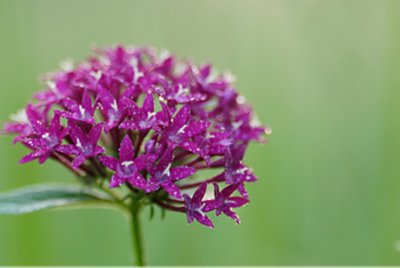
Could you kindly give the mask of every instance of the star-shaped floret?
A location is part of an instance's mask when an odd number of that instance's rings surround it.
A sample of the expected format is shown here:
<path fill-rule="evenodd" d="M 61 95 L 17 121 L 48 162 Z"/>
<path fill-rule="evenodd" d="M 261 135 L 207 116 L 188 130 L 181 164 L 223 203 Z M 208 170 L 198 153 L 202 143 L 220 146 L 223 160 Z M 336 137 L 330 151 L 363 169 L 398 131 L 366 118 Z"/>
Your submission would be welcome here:
<path fill-rule="evenodd" d="M 151 155 L 144 155 L 137 157 L 139 158 L 134 159 L 134 150 L 131 139 L 126 135 L 121 144 L 119 151 L 119 160 L 109 156 L 100 156 L 99 159 L 103 165 L 116 172 L 115 173 L 110 180 L 109 187 L 112 188 L 122 185 L 126 180 L 134 186 L 141 189 L 146 189 L 147 184 L 144 178 L 138 172 L 144 169 L 146 162 L 154 162 L 157 156 Z"/>
<path fill-rule="evenodd" d="M 49 157 L 51 152 L 55 147 L 59 145 L 64 137 L 68 134 L 69 130 L 68 128 L 62 128 L 60 122 L 60 118 L 58 115 L 54 115 L 53 119 L 51 121 L 49 128 L 46 127 L 43 122 L 33 120 L 31 122 L 34 133 L 39 138 L 23 138 L 21 141 L 30 148 L 35 150 L 34 152 L 30 153 L 21 159 L 19 163 L 22 164 L 33 160 L 39 158 L 41 164 Z"/>
<path fill-rule="evenodd" d="M 95 120 L 93 117 L 93 115 L 95 111 L 95 106 L 92 106 L 92 100 L 87 90 L 84 90 L 84 92 L 82 96 L 82 100 L 81 104 L 78 103 L 71 99 L 67 98 L 66 98 L 62 101 L 63 105 L 70 111 L 65 111 L 55 110 L 54 112 L 62 117 L 63 117 L 76 122 L 85 122 L 91 124 L 95 124 Z"/>
<path fill-rule="evenodd" d="M 207 187 L 207 183 L 203 182 L 201 185 L 195 192 L 191 198 L 186 194 L 183 195 L 184 201 L 185 199 L 185 204 L 187 216 L 188 223 L 194 222 L 194 218 L 195 219 L 200 223 L 209 227 L 214 228 L 212 221 L 205 215 L 204 206 L 205 208 L 206 203 L 202 202 L 202 200 L 205 194 Z"/>
<path fill-rule="evenodd" d="M 187 104 L 195 102 L 204 101 L 207 97 L 207 95 L 200 93 L 194 93 L 190 92 L 190 89 L 186 86 L 182 86 L 184 85 L 180 83 L 169 88 L 168 87 L 166 91 L 164 88 L 158 88 L 156 91 L 158 94 L 168 101 L 169 106 L 174 106 L 177 104 Z"/>
<path fill-rule="evenodd" d="M 224 172 L 227 185 L 228 184 L 234 184 L 240 182 L 252 182 L 257 181 L 257 179 L 252 172 L 248 167 L 242 164 L 242 160 L 244 156 L 244 152 L 246 148 L 246 144 L 242 144 L 231 148 L 231 150 L 227 150 L 225 154 L 225 172 Z"/>
<path fill-rule="evenodd" d="M 76 155 L 72 163 L 73 170 L 75 170 L 85 162 L 88 158 L 93 157 L 105 152 L 104 148 L 97 145 L 99 139 L 101 134 L 103 123 L 100 123 L 94 126 L 87 135 L 74 123 L 69 120 L 68 125 L 70 129 L 70 136 L 75 145 L 70 144 L 66 145 L 61 145 L 55 148 L 56 151 L 61 152 L 67 154 Z"/>
<path fill-rule="evenodd" d="M 189 139 L 203 132 L 210 126 L 210 122 L 206 121 L 198 121 L 191 123 L 187 123 L 189 119 L 190 106 L 186 105 L 181 108 L 173 119 L 171 117 L 169 112 L 167 111 L 169 108 L 162 104 L 163 110 L 164 118 L 169 119 L 167 122 L 167 126 L 160 129 L 159 133 L 162 134 L 162 139 L 167 141 L 168 144 L 174 147 L 179 146 L 191 152 L 199 154 L 201 151 L 195 143 Z"/>
<path fill-rule="evenodd" d="M 197 171 L 193 168 L 180 166 L 181 167 L 171 167 L 173 160 L 173 148 L 169 147 L 164 153 L 160 160 L 158 164 L 150 161 L 147 162 L 146 168 L 149 173 L 152 177 L 148 180 L 148 184 L 146 192 L 153 192 L 161 187 L 172 196 L 181 199 L 180 189 L 172 182 L 186 178 L 194 174 Z"/>
<path fill-rule="evenodd" d="M 210 165 L 210 155 L 217 155 L 224 154 L 229 146 L 234 142 L 230 137 L 232 135 L 228 132 L 208 132 L 204 134 L 194 137 L 194 142 L 199 146 L 197 147 L 201 149 L 200 156 L 206 161 L 207 165 Z"/>
<path fill-rule="evenodd" d="M 107 133 L 118 125 L 125 116 L 125 109 L 127 105 L 127 101 L 133 102 L 129 98 L 133 93 L 134 89 L 132 88 L 126 90 L 121 96 L 118 101 L 116 100 L 110 92 L 104 89 L 100 85 L 99 90 L 99 95 L 100 102 L 98 105 L 100 109 L 105 117 L 107 121 L 104 128 L 105 133 Z"/>
<path fill-rule="evenodd" d="M 19 110 L 16 114 L 12 114 L 9 118 L 13 121 L 5 123 L 3 132 L 6 134 L 14 133 L 18 133 L 18 134 L 13 141 L 13 145 L 14 144 L 22 139 L 34 134 L 34 130 L 31 122 L 40 122 L 45 123 L 45 114 L 36 109 L 30 102 L 26 109 Z"/>
<path fill-rule="evenodd" d="M 71 91 L 69 87 L 68 86 L 67 82 L 62 79 L 58 79 L 56 82 L 49 80 L 46 81 L 47 84 L 49 89 L 35 94 L 34 93 L 33 98 L 38 100 L 41 101 L 41 105 L 45 105 L 55 103 L 67 97 L 71 97 Z"/>
<path fill-rule="evenodd" d="M 265 142 L 265 139 L 261 136 L 266 133 L 264 127 L 262 127 L 256 118 L 252 118 L 251 109 L 242 109 L 241 114 L 236 117 L 235 121 L 231 123 L 232 127 L 233 135 L 236 140 L 240 140 L 244 142 L 254 141 L 259 142 Z"/>
<path fill-rule="evenodd" d="M 122 122 L 119 127 L 124 129 L 133 130 L 146 130 L 151 128 L 157 121 L 156 114 L 154 111 L 154 99 L 152 93 L 148 93 L 144 100 L 143 105 L 140 109 L 136 103 L 129 99 L 126 99 L 126 104 L 128 111 L 128 113 L 133 119 Z"/>
<path fill-rule="evenodd" d="M 235 196 L 231 196 L 238 188 L 238 187 L 243 184 L 239 183 L 227 186 L 220 193 L 219 187 L 217 183 L 213 183 L 214 187 L 214 196 L 215 200 L 207 201 L 204 209 L 205 212 L 211 211 L 216 209 L 216 215 L 218 216 L 223 213 L 237 222 L 237 224 L 240 224 L 240 221 L 238 217 L 235 212 L 230 209 L 240 207 L 248 203 L 248 199 L 241 197 Z"/>

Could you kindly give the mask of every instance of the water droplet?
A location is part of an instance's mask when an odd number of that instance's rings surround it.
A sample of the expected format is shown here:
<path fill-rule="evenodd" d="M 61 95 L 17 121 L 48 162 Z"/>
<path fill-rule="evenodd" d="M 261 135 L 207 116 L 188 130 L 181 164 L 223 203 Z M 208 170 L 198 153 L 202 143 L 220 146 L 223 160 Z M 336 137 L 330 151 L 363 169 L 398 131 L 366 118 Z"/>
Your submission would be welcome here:
<path fill-rule="evenodd" d="M 267 135 L 271 134 L 272 132 L 272 128 L 268 127 L 266 127 L 264 131 Z"/>

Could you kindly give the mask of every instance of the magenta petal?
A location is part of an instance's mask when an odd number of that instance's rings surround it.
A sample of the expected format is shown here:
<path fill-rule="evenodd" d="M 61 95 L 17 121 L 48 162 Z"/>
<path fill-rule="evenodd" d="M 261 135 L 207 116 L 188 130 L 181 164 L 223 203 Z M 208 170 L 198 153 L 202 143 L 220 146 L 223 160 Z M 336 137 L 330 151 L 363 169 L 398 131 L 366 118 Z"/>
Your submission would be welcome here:
<path fill-rule="evenodd" d="M 58 136 L 58 139 L 61 140 L 63 139 L 68 135 L 70 130 L 68 126 L 67 128 L 64 128 L 60 133 Z"/>
<path fill-rule="evenodd" d="M 112 157 L 108 156 L 100 156 L 98 157 L 101 163 L 108 168 L 114 171 L 118 170 L 117 169 L 117 165 L 119 164 L 119 161 L 116 159 Z"/>
<path fill-rule="evenodd" d="M 196 169 L 188 167 L 175 167 L 170 169 L 170 176 L 173 181 L 177 181 L 188 177 L 194 175 L 192 174 L 196 173 Z"/>
<path fill-rule="evenodd" d="M 55 110 L 54 113 L 64 118 L 71 118 L 73 117 L 73 113 L 69 112 L 70 111 L 65 111 Z"/>
<path fill-rule="evenodd" d="M 248 194 L 245 188 L 243 183 L 241 183 L 238 188 L 238 191 L 242 196 L 245 200 L 249 201 Z"/>
<path fill-rule="evenodd" d="M 143 104 L 142 109 L 145 113 L 154 112 L 154 100 L 153 95 L 152 93 L 148 93 L 145 98 Z"/>
<path fill-rule="evenodd" d="M 210 125 L 212 123 L 205 121 L 198 121 L 200 122 L 195 122 L 189 125 L 185 128 L 185 134 L 187 138 L 189 138 L 199 134 L 206 130 Z"/>
<path fill-rule="evenodd" d="M 249 201 L 242 197 L 233 196 L 233 197 L 226 198 L 229 202 L 228 206 L 233 208 L 240 207 L 241 207 L 249 203 Z"/>
<path fill-rule="evenodd" d="M 82 107 L 90 113 L 92 114 L 92 100 L 87 90 L 85 88 L 82 98 Z"/>
<path fill-rule="evenodd" d="M 50 154 L 49 153 L 44 155 L 43 155 L 39 157 L 39 162 L 38 160 L 39 164 L 42 164 L 49 158 Z"/>
<path fill-rule="evenodd" d="M 88 138 L 91 140 L 92 144 L 96 144 L 98 141 L 100 137 L 103 125 L 103 123 L 98 123 L 100 124 L 95 125 L 90 131 L 88 135 Z"/>
<path fill-rule="evenodd" d="M 40 148 L 39 148 L 31 154 L 33 158 L 34 157 L 39 157 L 49 152 L 51 149 L 45 146 L 44 146 Z"/>
<path fill-rule="evenodd" d="M 153 164 L 158 157 L 158 156 L 154 154 L 150 154 L 148 155 L 141 155 L 134 160 L 135 163 L 138 171 L 140 171 L 146 167 L 146 162 L 152 162 Z"/>
<path fill-rule="evenodd" d="M 115 174 L 111 177 L 109 184 L 109 188 L 113 188 L 121 186 L 126 180 L 122 178 L 121 178 Z"/>
<path fill-rule="evenodd" d="M 200 148 L 193 142 L 189 140 L 187 140 L 185 141 L 180 144 L 179 143 L 179 147 L 181 147 L 187 150 L 196 154 L 197 154 L 201 155 L 202 153 Z"/>
<path fill-rule="evenodd" d="M 153 153 L 156 142 L 155 140 L 151 139 L 145 143 L 145 152 L 146 154 L 150 154 Z"/>
<path fill-rule="evenodd" d="M 203 202 L 204 206 L 202 210 L 202 211 L 207 212 L 212 211 L 214 210 L 222 204 L 222 202 L 221 201 L 213 200 L 205 200 L 207 201 Z"/>
<path fill-rule="evenodd" d="M 65 154 L 69 154 L 76 155 L 81 153 L 81 151 L 78 146 L 73 145 L 69 145 L 70 144 L 66 145 L 60 145 L 56 147 L 55 146 L 55 151 L 60 152 Z"/>
<path fill-rule="evenodd" d="M 237 215 L 236 214 L 236 213 L 229 209 L 225 209 L 224 208 L 223 213 L 226 215 L 236 221 L 237 224 L 240 225 L 240 221 Z"/>
<path fill-rule="evenodd" d="M 17 163 L 19 164 L 23 164 L 29 162 L 30 162 L 36 159 L 38 157 L 33 157 L 31 156 L 33 155 L 29 154 L 25 156 Z"/>
<path fill-rule="evenodd" d="M 38 148 L 42 146 L 43 144 L 43 140 L 41 139 L 23 139 L 22 142 L 24 145 L 28 145 L 30 147 L 34 148 Z"/>
<path fill-rule="evenodd" d="M 162 186 L 166 192 L 167 192 L 172 196 L 178 199 L 182 199 L 179 188 L 172 182 L 168 182 L 166 183 L 162 183 Z"/>
<path fill-rule="evenodd" d="M 48 130 L 47 129 L 42 122 L 38 121 L 35 121 L 31 122 L 33 130 L 34 130 L 35 134 L 40 135 L 38 136 L 42 136 L 44 134 L 48 133 Z"/>
<path fill-rule="evenodd" d="M 136 123 L 137 122 L 132 120 L 128 120 L 123 122 L 119 125 L 119 128 L 131 130 L 135 130 L 140 129 L 139 125 Z"/>
<path fill-rule="evenodd" d="M 147 187 L 147 183 L 143 177 L 139 173 L 135 173 L 133 177 L 129 178 L 128 179 L 129 183 L 130 183 L 134 186 L 141 189 L 146 189 Z"/>
<path fill-rule="evenodd" d="M 107 134 L 111 129 L 115 128 L 118 124 L 118 122 L 116 121 L 107 121 L 104 127 L 104 132 Z"/>
<path fill-rule="evenodd" d="M 112 96 L 110 92 L 104 89 L 100 86 L 99 89 L 99 95 L 98 95 L 102 104 L 106 110 L 110 109 L 111 107 L 112 109 L 111 104 L 113 104 L 115 100 L 113 96 Z"/>
<path fill-rule="evenodd" d="M 68 110 L 73 111 L 79 111 L 79 105 L 74 101 L 68 98 L 67 98 L 65 99 L 64 99 L 62 103 L 63 103 L 63 104 Z"/>
<path fill-rule="evenodd" d="M 147 183 L 146 192 L 147 193 L 153 192 L 154 191 L 160 188 L 160 183 L 153 177 L 151 177 L 148 181 Z"/>
<path fill-rule="evenodd" d="M 70 129 L 70 136 L 71 138 L 74 142 L 76 145 L 78 142 L 79 139 L 79 143 L 85 143 L 87 142 L 87 138 L 86 136 L 80 128 L 76 124 L 69 120 L 68 121 L 68 126 Z"/>
<path fill-rule="evenodd" d="M 123 162 L 128 161 L 132 161 L 134 157 L 134 154 L 132 142 L 128 135 L 126 135 L 121 144 L 119 151 L 120 161 Z"/>
<path fill-rule="evenodd" d="M 75 170 L 86 161 L 86 159 L 83 155 L 80 155 L 76 156 L 72 163 L 73 170 Z"/>
<path fill-rule="evenodd" d="M 123 98 L 121 101 L 127 110 L 129 115 L 133 116 L 139 113 L 140 111 L 140 109 L 136 103 L 137 102 L 135 102 L 128 98 Z"/>
<path fill-rule="evenodd" d="M 54 134 L 59 133 L 60 129 L 60 116 L 56 114 L 55 114 L 52 119 L 49 127 L 49 131 Z"/>
<path fill-rule="evenodd" d="M 214 228 L 214 226 L 211 220 L 205 215 L 200 213 L 196 213 L 195 216 L 196 220 L 200 223 L 204 225 L 209 227 Z"/>
<path fill-rule="evenodd" d="M 187 220 L 189 224 L 193 222 L 194 220 L 194 219 L 193 215 L 192 215 L 188 213 L 187 214 Z"/>
<path fill-rule="evenodd" d="M 185 105 L 179 110 L 174 119 L 174 125 L 177 126 L 181 126 L 185 125 L 188 119 L 188 115 L 190 110 L 190 106 L 189 105 Z"/>
<path fill-rule="evenodd" d="M 159 120 L 163 122 L 168 122 L 168 124 L 171 120 L 171 113 L 169 109 L 164 102 L 160 102 L 161 108 L 162 106 L 162 111 L 158 112 L 156 115 Z"/>
<path fill-rule="evenodd" d="M 203 182 L 195 192 L 193 195 L 192 199 L 192 203 L 195 203 L 200 204 L 205 194 L 207 187 L 207 183 L 205 182 Z"/>
<path fill-rule="evenodd" d="M 174 149 L 170 147 L 168 147 L 166 151 L 165 151 L 158 164 L 158 169 L 160 170 L 164 170 L 172 163 L 173 157 L 173 151 Z"/>
<path fill-rule="evenodd" d="M 226 199 L 238 188 L 239 184 L 232 184 L 234 185 L 230 185 L 226 187 L 222 190 L 220 194 L 220 198 L 225 199 Z"/>
<path fill-rule="evenodd" d="M 101 154 L 105 152 L 105 149 L 104 148 L 100 146 L 96 146 L 91 156 L 95 156 Z"/>

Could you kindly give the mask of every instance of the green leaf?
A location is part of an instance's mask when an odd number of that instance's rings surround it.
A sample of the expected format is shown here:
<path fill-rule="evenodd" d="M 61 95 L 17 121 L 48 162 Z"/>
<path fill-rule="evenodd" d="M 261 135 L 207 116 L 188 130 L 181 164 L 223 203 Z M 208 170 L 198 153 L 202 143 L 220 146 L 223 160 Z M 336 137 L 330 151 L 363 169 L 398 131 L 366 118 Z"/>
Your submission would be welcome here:
<path fill-rule="evenodd" d="M 152 204 L 150 207 L 150 213 L 149 220 L 150 222 L 153 218 L 154 214 L 154 207 Z"/>
<path fill-rule="evenodd" d="M 164 220 L 165 216 L 165 209 L 163 208 L 161 208 L 161 212 L 162 212 L 161 216 L 161 220 Z"/>
<path fill-rule="evenodd" d="M 25 187 L 0 194 L 0 214 L 23 214 L 46 209 L 69 208 L 94 207 L 109 208 L 116 208 L 123 209 L 124 207 L 110 200 L 107 195 L 101 192 L 93 190 L 92 188 L 63 185 L 45 184 Z"/>

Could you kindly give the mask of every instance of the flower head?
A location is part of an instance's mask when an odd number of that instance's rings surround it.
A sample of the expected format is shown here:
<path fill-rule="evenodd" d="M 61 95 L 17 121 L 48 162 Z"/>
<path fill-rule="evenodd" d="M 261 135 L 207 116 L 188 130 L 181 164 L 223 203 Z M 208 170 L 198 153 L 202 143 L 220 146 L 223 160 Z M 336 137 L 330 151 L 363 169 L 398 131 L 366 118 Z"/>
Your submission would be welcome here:
<path fill-rule="evenodd" d="M 190 61 L 179 61 L 170 53 L 157 54 L 154 48 L 146 47 L 117 47 L 103 49 L 95 48 L 94 53 L 86 61 L 74 66 L 72 61 L 62 65 L 62 69 L 44 76 L 45 90 L 34 95 L 34 103 L 29 103 L 26 108 L 11 117 L 12 121 L 5 124 L 3 133 L 16 135 L 14 142 L 20 142 L 31 151 L 19 161 L 23 163 L 38 159 L 41 164 L 49 158 L 59 161 L 79 177 L 85 177 L 82 181 L 102 186 L 105 181 L 116 196 L 127 191 L 118 191 L 113 188 L 126 188 L 130 194 L 121 198 L 121 202 L 146 199 L 146 203 L 158 205 L 164 209 L 186 213 L 189 224 L 195 219 L 203 225 L 214 227 L 206 213 L 215 210 L 217 215 L 224 214 L 240 223 L 238 216 L 232 209 L 242 206 L 250 202 L 244 184 L 257 180 L 251 169 L 242 162 L 249 141 L 264 142 L 265 128 L 261 126 L 251 108 L 233 86 L 232 75 L 217 75 L 210 65 L 198 66 Z M 199 178 L 196 172 L 203 169 L 220 170 L 211 178 Z M 206 193 L 208 183 L 214 185 L 214 195 Z"/>

